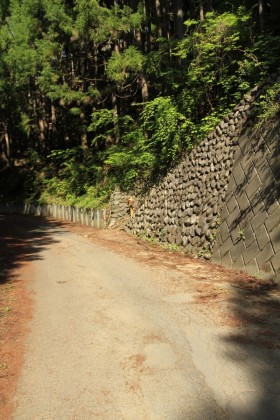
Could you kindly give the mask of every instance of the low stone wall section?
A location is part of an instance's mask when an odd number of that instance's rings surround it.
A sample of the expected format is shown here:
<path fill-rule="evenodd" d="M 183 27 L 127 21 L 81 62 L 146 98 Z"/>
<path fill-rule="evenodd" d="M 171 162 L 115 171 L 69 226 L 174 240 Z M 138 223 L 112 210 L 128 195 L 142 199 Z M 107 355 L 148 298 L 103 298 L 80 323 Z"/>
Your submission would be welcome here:
<path fill-rule="evenodd" d="M 127 218 L 129 213 L 129 208 L 127 202 L 129 195 L 126 194 L 122 192 L 118 189 L 116 189 L 112 194 L 110 200 L 110 226 L 115 226 L 120 221 L 125 218 Z"/>
<path fill-rule="evenodd" d="M 74 222 L 91 227 L 101 228 L 105 228 L 108 223 L 108 214 L 106 210 L 102 209 L 84 209 L 72 206 L 65 206 L 53 204 L 49 204 L 9 203 L 0 204 L 0 213 L 5 214 L 20 214 L 55 218 L 55 219 Z"/>

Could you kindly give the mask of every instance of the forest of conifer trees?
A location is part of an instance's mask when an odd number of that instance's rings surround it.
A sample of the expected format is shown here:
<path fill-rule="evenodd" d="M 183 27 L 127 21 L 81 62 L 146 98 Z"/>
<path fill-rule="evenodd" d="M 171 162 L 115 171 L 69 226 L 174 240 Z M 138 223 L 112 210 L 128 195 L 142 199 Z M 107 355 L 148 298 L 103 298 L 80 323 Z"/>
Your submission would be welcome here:
<path fill-rule="evenodd" d="M 119 185 L 123 190 L 153 182 L 162 175 L 215 126 L 218 122 L 241 98 L 252 87 L 280 68 L 280 3 L 276 0 L 240 0 L 236 1 L 208 0 L 142 0 L 116 1 L 80 0 L 0 0 L 0 146 L 1 150 L 0 175 L 1 195 L 20 196 L 32 199 L 90 206 L 102 204 L 114 186 Z M 278 85 L 269 96 L 278 94 Z"/>

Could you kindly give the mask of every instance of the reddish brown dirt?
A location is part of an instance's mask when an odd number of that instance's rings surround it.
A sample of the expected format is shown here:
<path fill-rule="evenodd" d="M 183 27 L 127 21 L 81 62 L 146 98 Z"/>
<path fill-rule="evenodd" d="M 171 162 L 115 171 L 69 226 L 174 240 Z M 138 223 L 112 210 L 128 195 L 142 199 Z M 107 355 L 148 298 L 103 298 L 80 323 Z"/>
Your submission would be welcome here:
<path fill-rule="evenodd" d="M 239 343 L 259 345 L 272 349 L 280 348 L 280 290 L 272 283 L 254 279 L 240 272 L 233 271 L 205 261 L 192 258 L 182 253 L 172 252 L 116 229 L 98 230 L 66 222 L 58 222 L 48 219 L 48 225 L 58 225 L 70 231 L 87 238 L 91 241 L 115 252 L 133 259 L 140 263 L 154 268 L 174 270 L 182 275 L 183 282 L 171 277 L 158 284 L 158 288 L 168 288 L 169 293 L 175 293 L 184 289 L 196 296 L 193 305 L 215 325 L 232 327 L 232 339 Z M 15 224 L 8 225 L 0 215 L 0 229 L 4 252 L 1 255 L 5 270 L 5 277 L 0 280 L 0 406 L 1 418 L 9 419 L 11 414 L 11 401 L 22 364 L 24 348 L 23 344 L 27 322 L 32 313 L 32 297 L 27 290 L 27 282 L 31 275 L 31 265 L 30 261 L 39 258 L 39 252 L 42 247 L 51 243 L 51 234 L 34 233 L 31 228 L 34 224 L 34 219 L 21 218 L 19 223 L 18 218 L 14 217 Z M 135 360 L 135 364 L 139 364 L 140 360 Z M 38 219 L 37 224 L 43 223 Z"/>
<path fill-rule="evenodd" d="M 0 283 L 0 406 L 1 418 L 8 419 L 11 417 L 12 407 L 11 400 L 16 388 L 16 385 L 23 361 L 24 349 L 23 343 L 26 332 L 26 328 L 27 322 L 31 315 L 32 309 L 32 300 L 30 295 L 27 291 L 25 281 L 30 275 L 30 263 L 23 262 L 20 267 L 9 272 L 6 278 L 7 281 Z"/>

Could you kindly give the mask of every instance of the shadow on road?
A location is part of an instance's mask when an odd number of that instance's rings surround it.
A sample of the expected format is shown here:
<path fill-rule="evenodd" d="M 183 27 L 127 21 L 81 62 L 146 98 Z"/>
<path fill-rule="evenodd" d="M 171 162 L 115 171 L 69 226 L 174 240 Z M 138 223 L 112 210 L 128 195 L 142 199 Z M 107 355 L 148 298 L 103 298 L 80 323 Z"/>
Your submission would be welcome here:
<path fill-rule="evenodd" d="M 28 216 L 22 216 L 4 215 L 0 214 L 0 247 L 1 251 L 0 258 L 0 269 L 2 273 L 0 277 L 0 284 L 14 280 L 16 280 L 16 276 L 13 272 L 14 269 L 18 268 L 24 263 L 30 261 L 38 260 L 42 258 L 41 251 L 52 246 L 52 244 L 56 243 L 52 236 L 58 229 L 59 224 L 42 218 L 35 218 Z"/>
<path fill-rule="evenodd" d="M 239 327 L 224 339 L 228 348 L 226 356 L 230 361 L 234 360 L 245 373 L 251 377 L 254 387 L 234 396 L 228 403 L 227 410 L 232 419 L 245 420 L 249 419 L 276 420 L 280 419 L 280 296 L 279 287 L 271 282 L 266 284 L 253 279 L 248 284 L 235 284 L 235 295 L 231 300 L 233 317 L 237 320 Z"/>
<path fill-rule="evenodd" d="M 23 341 L 27 331 L 26 326 L 32 315 L 32 299 L 31 295 L 27 289 L 25 280 L 29 279 L 30 271 L 28 269 L 31 262 L 43 258 L 42 251 L 52 246 L 56 242 L 53 238 L 53 233 L 57 231 L 59 224 L 42 219 L 22 216 L 4 215 L 0 214 L 0 406 L 1 418 L 6 419 L 11 418 L 11 413 L 13 409 L 11 403 L 13 395 L 15 391 L 23 360 L 24 349 L 23 348 Z"/>

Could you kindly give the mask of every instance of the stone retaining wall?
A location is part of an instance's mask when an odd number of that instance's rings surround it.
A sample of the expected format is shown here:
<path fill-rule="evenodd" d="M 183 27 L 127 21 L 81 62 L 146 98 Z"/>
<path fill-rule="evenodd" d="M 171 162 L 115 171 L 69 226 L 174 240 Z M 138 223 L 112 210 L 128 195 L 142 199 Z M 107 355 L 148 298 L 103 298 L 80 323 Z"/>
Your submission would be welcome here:
<path fill-rule="evenodd" d="M 256 275 L 262 278 L 273 278 L 280 282 L 280 124 L 279 120 L 267 127 L 257 130 L 249 129 L 241 136 L 237 149 L 233 171 L 228 187 L 225 202 L 221 214 L 221 222 L 213 254 L 213 260 L 227 267 L 245 270 L 251 275 Z"/>
<path fill-rule="evenodd" d="M 145 196 L 133 219 L 128 224 L 127 229 L 134 233 L 156 238 L 159 242 L 165 242 L 183 247 L 187 252 L 210 259 L 215 241 L 214 260 L 222 264 L 234 268 L 247 270 L 251 274 L 259 274 L 276 278 L 276 272 L 279 272 L 279 218 L 275 228 L 279 209 L 279 189 L 274 191 L 275 198 L 270 198 L 270 193 L 279 179 L 279 171 L 270 177 L 271 166 L 268 162 L 274 162 L 275 168 L 279 169 L 279 140 L 276 134 L 268 134 L 266 145 L 262 147 L 263 135 L 259 136 L 255 146 L 253 142 L 256 134 L 250 126 L 253 113 L 252 106 L 258 99 L 265 83 L 252 90 L 216 128 L 176 167 L 156 186 Z M 246 216 L 254 219 L 250 225 L 246 224 Z M 252 173 L 250 177 L 244 175 L 246 170 Z M 266 83 L 274 83 L 275 77 Z M 266 152 L 264 160 L 263 147 Z"/>
<path fill-rule="evenodd" d="M 129 228 L 135 233 L 142 233 L 149 237 L 155 237 L 161 241 L 182 246 L 195 253 L 203 254 L 207 257 L 214 241 L 219 220 L 219 214 L 226 195 L 226 191 L 232 169 L 234 156 L 238 142 L 238 137 L 250 112 L 250 105 L 257 93 L 255 90 L 251 95 L 247 95 L 241 103 L 217 126 L 215 131 L 208 135 L 177 167 L 172 170 L 160 184 L 149 192 L 137 212 L 134 220 L 130 223 Z"/>

